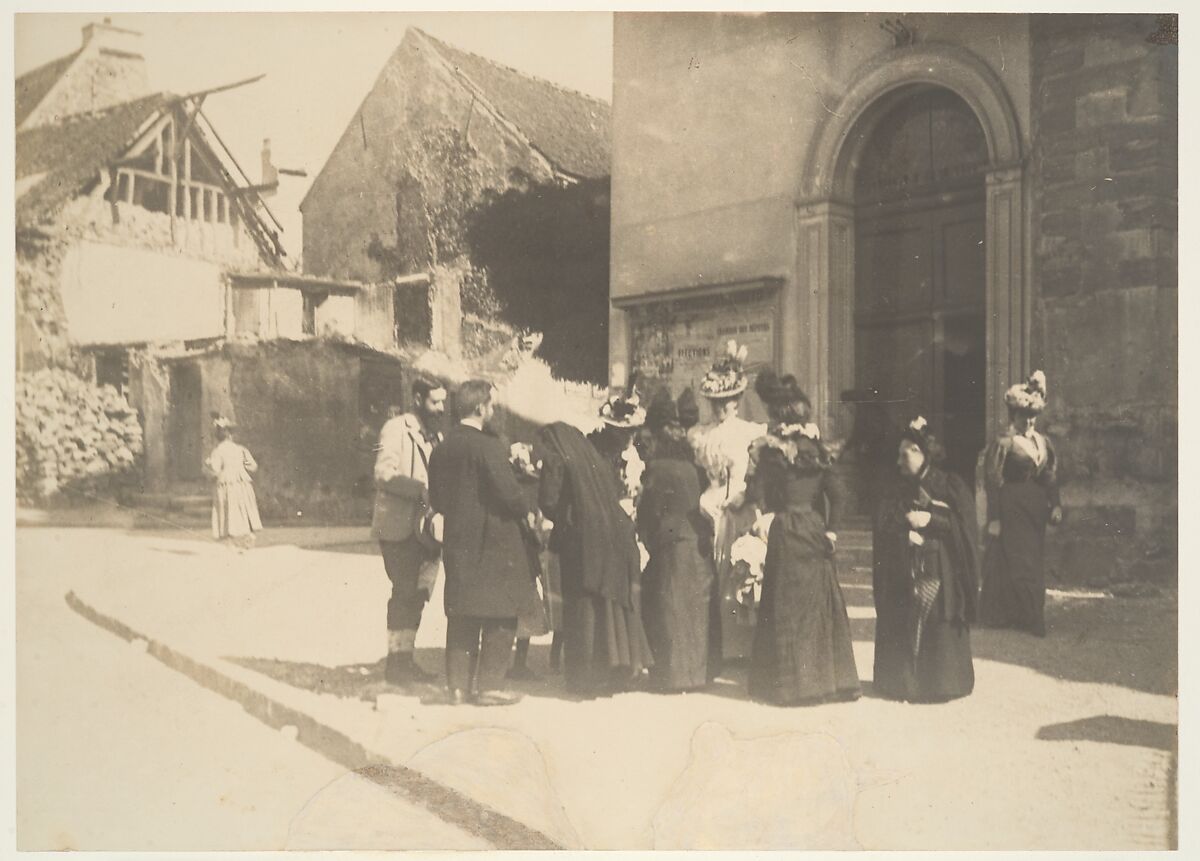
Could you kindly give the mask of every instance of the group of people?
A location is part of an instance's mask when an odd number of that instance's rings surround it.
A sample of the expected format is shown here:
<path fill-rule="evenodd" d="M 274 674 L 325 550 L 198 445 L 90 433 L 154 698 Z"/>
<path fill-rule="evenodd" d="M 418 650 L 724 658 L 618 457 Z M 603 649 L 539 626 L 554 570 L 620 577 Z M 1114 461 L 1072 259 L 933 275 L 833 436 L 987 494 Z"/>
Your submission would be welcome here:
<path fill-rule="evenodd" d="M 532 444 L 508 444 L 492 431 L 492 385 L 468 380 L 454 392 L 455 421 L 445 427 L 448 391 L 437 382 L 416 381 L 411 411 L 388 421 L 381 433 L 375 472 L 376 498 L 373 526 L 392 587 L 387 613 L 389 643 L 384 677 L 394 685 L 438 682 L 414 661 L 416 632 L 440 571 L 444 571 L 447 624 L 444 691 L 434 700 L 504 706 L 520 699 L 507 682 L 528 675 L 529 638 L 554 632 L 550 667 L 563 670 L 567 692 L 587 699 L 634 687 L 665 691 L 699 690 L 714 682 L 730 660 L 749 659 L 748 694 L 782 706 L 859 698 L 861 693 L 847 608 L 838 579 L 838 530 L 843 518 L 843 492 L 833 453 L 812 420 L 811 404 L 794 377 L 760 370 L 753 385 L 768 413 L 768 423 L 749 422 L 737 414 L 748 383 L 745 348 L 732 343 L 698 386 L 714 417 L 702 425 L 696 395 L 659 392 L 646 405 L 633 387 L 603 404 L 601 429 L 589 435 L 562 421 L 541 428 Z M 874 691 L 905 701 L 939 702 L 967 695 L 975 686 L 969 632 L 975 622 L 1045 633 L 1042 546 L 1046 525 L 1061 521 L 1054 448 L 1034 424 L 1046 401 L 1045 377 L 1040 372 L 1007 392 L 1011 426 L 984 454 L 989 523 L 981 562 L 973 492 L 959 476 L 942 468 L 943 451 L 925 419 L 918 416 L 897 434 L 895 470 L 876 501 L 873 528 L 873 588 L 876 613 Z"/>

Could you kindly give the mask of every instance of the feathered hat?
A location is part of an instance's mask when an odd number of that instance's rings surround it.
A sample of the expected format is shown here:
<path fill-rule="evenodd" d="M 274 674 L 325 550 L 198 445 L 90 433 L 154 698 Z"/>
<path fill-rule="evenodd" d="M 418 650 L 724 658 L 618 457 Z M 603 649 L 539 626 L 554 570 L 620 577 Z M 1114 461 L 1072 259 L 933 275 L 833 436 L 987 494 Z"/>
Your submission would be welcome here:
<path fill-rule="evenodd" d="M 919 447 L 931 462 L 938 463 L 945 459 L 945 450 L 941 443 L 933 433 L 926 418 L 922 415 L 918 415 L 903 428 L 900 435 L 900 439 L 910 441 Z"/>
<path fill-rule="evenodd" d="M 623 392 L 613 395 L 600 407 L 599 415 L 605 424 L 619 428 L 639 428 L 646 422 L 646 409 L 641 404 L 634 380 L 631 379 L 628 388 Z"/>
<path fill-rule="evenodd" d="M 700 393 L 708 399 L 721 400 L 732 398 L 741 394 L 746 390 L 748 382 L 743 365 L 749 353 L 746 345 L 739 346 L 736 341 L 731 339 L 727 342 L 725 353 L 716 361 L 700 383 Z"/>
<path fill-rule="evenodd" d="M 1037 414 L 1043 411 L 1046 405 L 1047 397 L 1047 386 L 1046 377 L 1043 371 L 1039 370 L 1033 373 L 1026 382 L 1014 385 L 1008 389 L 1005 395 L 1005 402 L 1008 407 Z"/>
<path fill-rule="evenodd" d="M 213 412 L 211 415 L 213 428 L 217 430 L 229 430 L 234 428 L 235 426 L 234 422 L 228 418 L 218 413 Z"/>
<path fill-rule="evenodd" d="M 769 368 L 760 371 L 755 381 L 755 390 L 761 400 L 767 404 L 788 404 L 802 401 L 808 402 L 807 396 L 803 391 L 794 375 L 788 374 L 781 377 Z"/>

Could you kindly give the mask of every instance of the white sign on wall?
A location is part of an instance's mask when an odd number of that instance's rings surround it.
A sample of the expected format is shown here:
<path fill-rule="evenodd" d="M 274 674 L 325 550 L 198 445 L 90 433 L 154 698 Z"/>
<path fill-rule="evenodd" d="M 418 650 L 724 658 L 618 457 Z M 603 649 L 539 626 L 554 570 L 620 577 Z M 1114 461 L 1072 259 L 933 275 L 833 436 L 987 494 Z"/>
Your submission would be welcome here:
<path fill-rule="evenodd" d="M 164 342 L 219 337 L 224 333 L 224 288 L 219 265 L 170 253 L 84 241 L 73 246 L 65 255 L 61 275 L 61 292 L 71 342 L 81 345 L 104 345 Z"/>

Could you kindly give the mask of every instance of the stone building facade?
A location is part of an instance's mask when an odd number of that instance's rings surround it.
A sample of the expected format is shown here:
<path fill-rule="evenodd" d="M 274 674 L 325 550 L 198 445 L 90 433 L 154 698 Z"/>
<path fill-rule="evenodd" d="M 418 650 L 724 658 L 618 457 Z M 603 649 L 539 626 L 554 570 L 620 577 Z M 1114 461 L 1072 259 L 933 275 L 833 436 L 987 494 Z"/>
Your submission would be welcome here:
<path fill-rule="evenodd" d="M 694 383 L 728 336 L 749 343 L 753 360 L 799 376 L 828 435 L 847 443 L 843 460 L 866 512 L 871 499 L 866 475 L 890 467 L 889 431 L 922 412 L 947 442 L 953 467 L 971 478 L 979 449 L 1006 423 L 1003 391 L 1038 367 L 1049 375 L 1051 404 L 1041 425 L 1060 442 L 1067 523 L 1054 540 L 1054 575 L 1088 581 L 1173 576 L 1176 520 L 1177 371 L 1177 55 L 1173 18 L 1145 15 L 909 15 L 782 13 L 760 15 L 618 14 L 615 19 L 611 363 L 677 390 Z M 746 411 L 762 416 L 751 396 Z"/>

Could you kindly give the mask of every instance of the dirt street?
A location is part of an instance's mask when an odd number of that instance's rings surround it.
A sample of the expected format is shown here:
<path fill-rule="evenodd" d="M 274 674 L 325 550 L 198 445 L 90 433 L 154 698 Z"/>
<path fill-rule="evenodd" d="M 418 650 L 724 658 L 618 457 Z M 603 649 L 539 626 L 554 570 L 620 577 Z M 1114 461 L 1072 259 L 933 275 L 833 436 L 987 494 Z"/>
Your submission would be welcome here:
<path fill-rule="evenodd" d="M 150 741 L 130 791 L 174 800 L 175 848 L 212 846 L 199 838 L 220 826 L 208 811 L 216 786 L 239 788 L 248 805 L 270 797 L 256 837 L 224 829 L 222 845 L 408 849 L 402 829 L 347 828 L 364 786 L 313 755 L 327 752 L 318 737 L 273 754 L 281 739 L 219 694 L 196 686 L 68 610 L 62 596 L 71 590 L 92 608 L 193 659 L 205 671 L 237 683 L 384 758 L 546 835 L 558 845 L 590 848 L 1165 849 L 1171 842 L 1176 711 L 1176 609 L 1173 597 L 1127 598 L 1051 597 L 1044 641 L 1011 632 L 973 631 L 978 686 L 970 698 L 939 706 L 911 706 L 867 695 L 857 703 L 784 710 L 747 701 L 740 669 L 709 692 L 675 697 L 636 692 L 588 703 L 572 702 L 548 670 L 545 643 L 535 643 L 531 666 L 542 674 L 518 707 L 493 710 L 422 705 L 416 693 L 378 697 L 387 581 L 363 530 L 269 531 L 262 547 L 241 556 L 185 533 L 111 529 L 22 529 L 18 531 L 19 715 L 28 732 L 18 737 L 22 845 L 57 842 L 39 811 L 56 810 L 55 824 L 82 846 L 114 846 L 136 839 L 136 822 L 103 827 L 56 755 L 78 722 L 47 719 L 56 712 L 93 710 L 96 729 L 129 746 L 130 726 Z M 870 682 L 873 612 L 865 571 L 847 565 L 844 574 L 860 675 Z M 419 659 L 431 672 L 440 668 L 444 617 L 436 595 L 418 639 Z M 126 763 L 91 756 L 91 782 L 129 782 Z M 225 729 L 191 732 L 186 721 L 227 715 Z M 410 817 L 438 816 L 439 802 L 428 798 Z M 451 828 L 444 830 L 446 849 L 471 836 Z M 203 758 L 209 770 L 175 766 L 180 757 Z M 74 658 L 75 646 L 96 641 L 85 662 Z M 146 848 L 170 845 L 145 838 Z"/>

